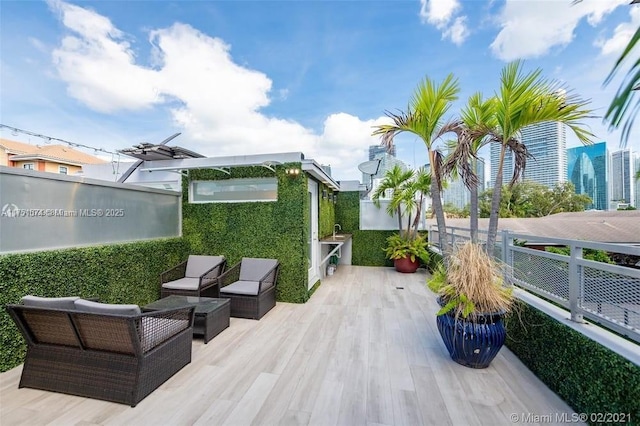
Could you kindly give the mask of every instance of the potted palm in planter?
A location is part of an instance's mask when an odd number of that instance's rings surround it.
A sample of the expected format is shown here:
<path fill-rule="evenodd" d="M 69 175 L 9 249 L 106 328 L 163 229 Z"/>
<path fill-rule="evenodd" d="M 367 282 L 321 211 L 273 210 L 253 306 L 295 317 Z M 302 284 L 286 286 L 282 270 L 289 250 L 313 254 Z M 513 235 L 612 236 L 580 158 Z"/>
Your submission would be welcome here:
<path fill-rule="evenodd" d="M 415 237 L 404 237 L 398 234 L 394 234 L 387 238 L 388 245 L 384 250 L 388 259 L 392 259 L 396 270 L 403 273 L 414 273 L 420 265 L 420 261 L 428 264 L 429 256 L 427 249 L 427 243 L 419 234 Z"/>
<path fill-rule="evenodd" d="M 442 264 L 434 270 L 432 277 L 428 282 L 428 287 L 439 295 L 438 300 L 441 308 L 437 315 L 437 324 L 439 332 L 452 359 L 458 363 L 473 368 L 487 368 L 504 343 L 506 336 L 504 317 L 511 309 L 513 302 L 512 288 L 504 283 L 504 268 L 489 256 L 481 246 L 472 242 L 467 242 L 452 253 L 446 270 Z"/>
<path fill-rule="evenodd" d="M 387 205 L 387 213 L 398 220 L 398 233 L 387 238 L 387 247 L 383 249 L 389 259 L 394 260 L 394 265 L 399 272 L 412 273 L 416 271 L 420 264 L 420 260 L 427 263 L 429 255 L 426 249 L 428 243 L 418 232 L 421 217 L 424 214 L 422 210 L 424 195 L 428 194 L 432 176 L 422 168 L 416 171 L 409 170 L 405 171 L 397 165 L 386 173 L 384 178 L 374 193 L 372 199 L 377 208 L 381 206 L 380 201 L 388 191 L 392 192 Z"/>

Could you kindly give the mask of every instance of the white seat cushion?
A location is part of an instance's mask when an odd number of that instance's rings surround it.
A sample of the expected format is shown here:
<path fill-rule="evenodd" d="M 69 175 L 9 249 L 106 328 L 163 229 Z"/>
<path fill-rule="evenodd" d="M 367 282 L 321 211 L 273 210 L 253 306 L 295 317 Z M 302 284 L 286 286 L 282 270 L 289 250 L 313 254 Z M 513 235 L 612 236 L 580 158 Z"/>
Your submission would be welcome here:
<path fill-rule="evenodd" d="M 127 316 L 140 314 L 141 311 L 138 305 L 128 304 L 111 304 L 101 303 L 80 299 L 75 301 L 75 306 L 78 311 L 100 314 L 108 314 L 127 315 Z"/>
<path fill-rule="evenodd" d="M 237 281 L 233 283 L 220 289 L 220 293 L 234 294 L 245 295 L 257 295 L 258 291 L 259 283 L 255 281 Z M 262 290 L 263 291 L 272 286 L 272 283 L 263 283 Z"/>
<path fill-rule="evenodd" d="M 224 256 L 211 256 L 193 255 L 189 255 L 188 259 L 185 273 L 185 277 L 194 278 L 198 278 L 214 267 L 219 264 L 224 260 Z"/>
<path fill-rule="evenodd" d="M 191 278 L 185 277 L 187 278 L 183 278 L 173 281 L 162 284 L 163 289 L 164 288 L 178 290 L 197 290 L 199 287 L 199 282 L 200 282 L 199 278 Z"/>
<path fill-rule="evenodd" d="M 250 258 L 243 258 L 241 262 L 241 266 L 239 278 L 240 281 L 257 281 L 261 279 L 271 270 L 277 265 L 278 261 L 274 259 Z"/>
<path fill-rule="evenodd" d="M 27 295 L 21 299 L 23 305 L 28 306 L 41 307 L 45 308 L 58 309 L 75 309 L 75 301 L 81 299 L 78 297 L 56 297 L 52 298 Z"/>

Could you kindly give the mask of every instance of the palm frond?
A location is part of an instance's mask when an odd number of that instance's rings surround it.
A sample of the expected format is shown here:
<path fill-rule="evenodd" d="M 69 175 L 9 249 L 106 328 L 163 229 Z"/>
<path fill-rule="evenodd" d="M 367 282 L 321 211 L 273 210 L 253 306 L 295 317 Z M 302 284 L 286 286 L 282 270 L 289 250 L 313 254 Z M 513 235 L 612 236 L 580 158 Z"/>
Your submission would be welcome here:
<path fill-rule="evenodd" d="M 507 143 L 507 145 L 512 153 L 514 154 L 514 169 L 512 177 L 509 186 L 512 187 L 522 175 L 526 167 L 527 160 L 533 157 L 529 152 L 525 144 L 524 144 L 515 138 L 511 138 Z"/>

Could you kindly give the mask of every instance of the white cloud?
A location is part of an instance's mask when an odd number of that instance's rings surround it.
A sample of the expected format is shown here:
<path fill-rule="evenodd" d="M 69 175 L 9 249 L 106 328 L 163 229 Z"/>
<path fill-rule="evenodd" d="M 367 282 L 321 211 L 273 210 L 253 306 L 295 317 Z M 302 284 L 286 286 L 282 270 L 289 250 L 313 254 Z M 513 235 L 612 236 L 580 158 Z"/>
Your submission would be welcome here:
<path fill-rule="evenodd" d="M 462 16 L 456 18 L 452 25 L 443 33 L 443 38 L 449 37 L 453 43 L 457 45 L 461 45 L 469 35 L 469 31 L 466 25 L 466 16 Z"/>
<path fill-rule="evenodd" d="M 134 110 L 149 107 L 157 98 L 156 84 L 158 72 L 135 65 L 135 57 L 129 43 L 123 40 L 123 34 L 111 24 L 110 20 L 87 9 L 61 2 L 49 2 L 52 9 L 60 14 L 64 25 L 76 34 L 64 37 L 59 47 L 53 51 L 53 61 L 62 79 L 67 81 L 69 94 L 95 110 L 103 112 L 110 112 L 120 109 Z"/>
<path fill-rule="evenodd" d="M 466 25 L 466 16 L 460 16 L 453 19 L 456 14 L 461 8 L 459 0 L 420 0 L 421 6 L 419 14 L 422 21 L 423 22 L 433 25 L 437 28 L 442 31 L 442 38 L 445 39 L 449 38 L 454 44 L 458 45 L 462 44 L 469 34 L 469 31 Z"/>
<path fill-rule="evenodd" d="M 497 20 L 502 28 L 491 45 L 494 55 L 505 61 L 510 61 L 516 59 L 537 57 L 548 53 L 550 49 L 556 46 L 565 46 L 573 40 L 575 28 L 584 17 L 590 25 L 595 26 L 608 14 L 621 5 L 627 4 L 629 0 L 584 0 L 575 4 L 570 1 L 529 1 L 507 0 Z"/>
<path fill-rule="evenodd" d="M 595 45 L 601 49 L 601 55 L 620 55 L 631 39 L 636 30 L 640 25 L 640 7 L 631 7 L 629 11 L 630 17 L 630 22 L 619 24 L 614 30 L 612 37 L 606 40 L 601 38 L 595 41 Z"/>
<path fill-rule="evenodd" d="M 54 63 L 61 79 L 65 81 L 70 95 L 94 110 L 114 114 L 123 111 L 156 107 L 167 108 L 177 126 L 182 129 L 181 145 L 206 155 L 217 156 L 299 151 L 323 164 L 331 164 L 335 179 L 360 179 L 357 164 L 366 160 L 368 145 L 379 144 L 379 139 L 371 136 L 372 126 L 387 119 L 365 120 L 343 112 L 332 114 L 325 119 L 321 134 L 291 120 L 267 116 L 259 110 L 269 104 L 272 82 L 264 73 L 236 64 L 230 54 L 231 48 L 223 40 L 211 37 L 188 25 L 177 23 L 168 28 L 150 31 L 149 41 L 153 47 L 152 56 L 153 68 L 140 65 L 126 36 L 106 18 L 90 10 L 58 1 L 50 4 L 53 10 L 59 12 L 63 23 L 74 35 L 67 35 L 53 54 Z M 287 92 L 279 92 L 282 102 L 286 99 Z"/>
<path fill-rule="evenodd" d="M 446 25 L 454 15 L 454 14 L 460 7 L 459 0 L 420 0 L 421 3 L 420 16 L 423 20 L 423 22 L 427 22 L 438 27 Z"/>

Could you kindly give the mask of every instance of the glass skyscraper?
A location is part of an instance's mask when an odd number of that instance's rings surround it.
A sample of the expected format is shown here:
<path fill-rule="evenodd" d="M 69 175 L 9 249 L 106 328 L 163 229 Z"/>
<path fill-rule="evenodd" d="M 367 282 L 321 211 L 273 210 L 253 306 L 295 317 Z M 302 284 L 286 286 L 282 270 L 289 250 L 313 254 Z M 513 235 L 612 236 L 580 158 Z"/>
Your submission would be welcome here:
<path fill-rule="evenodd" d="M 470 204 L 470 191 L 465 185 L 461 178 L 456 179 L 448 182 L 448 186 L 442 191 L 443 204 L 451 204 L 457 208 L 462 209 Z M 474 168 L 478 178 L 478 195 L 485 191 L 485 164 L 484 159 L 478 158 Z"/>
<path fill-rule="evenodd" d="M 533 158 L 529 158 L 522 176 L 522 180 L 534 181 L 553 188 L 557 183 L 566 181 L 567 160 L 566 153 L 566 129 L 563 124 L 554 122 L 544 122 L 522 128 L 520 140 L 525 145 Z M 501 146 L 497 143 L 492 143 L 490 148 L 491 162 L 491 183 L 495 184 Z M 503 184 L 510 182 L 513 172 L 514 164 L 511 152 L 506 151 L 503 169 Z"/>
<path fill-rule="evenodd" d="M 567 180 L 573 183 L 576 193 L 588 195 L 592 200 L 592 204 L 587 209 L 608 210 L 609 204 L 607 178 L 608 174 L 607 159 L 607 151 L 605 142 L 601 142 L 592 145 L 575 147 L 567 150 Z"/>
<path fill-rule="evenodd" d="M 624 149 L 611 153 L 610 184 L 611 196 L 610 198 L 612 209 L 621 204 L 625 204 L 635 206 L 635 185 L 633 157 L 632 153 L 630 149 Z"/>

